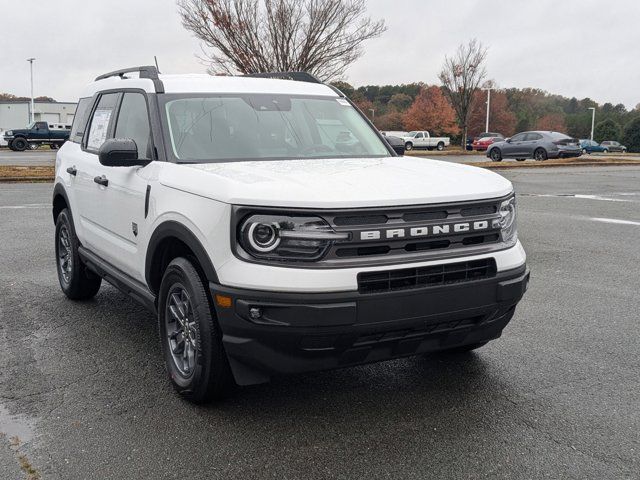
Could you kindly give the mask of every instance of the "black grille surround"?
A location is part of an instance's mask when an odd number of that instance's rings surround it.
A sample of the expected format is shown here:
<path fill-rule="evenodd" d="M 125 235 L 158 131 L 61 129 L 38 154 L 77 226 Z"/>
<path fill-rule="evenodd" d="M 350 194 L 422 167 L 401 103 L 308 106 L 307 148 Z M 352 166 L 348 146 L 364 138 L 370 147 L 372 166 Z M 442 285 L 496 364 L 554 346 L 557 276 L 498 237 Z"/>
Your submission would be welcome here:
<path fill-rule="evenodd" d="M 343 268 L 392 265 L 422 261 L 437 260 L 496 252 L 514 246 L 503 242 L 500 229 L 493 223 L 500 218 L 499 209 L 501 203 L 514 194 L 497 198 L 472 201 L 423 205 L 330 210 L 301 208 L 281 208 L 234 206 L 232 213 L 232 242 L 236 256 L 249 262 L 301 268 Z M 247 216 L 255 213 L 281 215 L 306 215 L 322 217 L 334 231 L 349 234 L 348 240 L 337 242 L 330 246 L 319 261 L 263 260 L 251 256 L 238 245 L 235 237 L 238 227 Z M 458 224 L 473 225 L 477 222 L 487 222 L 487 228 L 477 229 L 471 228 L 466 231 L 454 231 L 453 227 Z M 362 239 L 363 232 L 380 232 L 380 239 Z M 428 229 L 429 235 L 410 236 L 412 229 Z M 440 231 L 432 235 L 433 228 L 447 226 L 451 226 L 448 233 Z M 401 230 L 404 235 L 385 236 L 388 230 Z"/>
<path fill-rule="evenodd" d="M 421 267 L 389 270 L 384 271 L 364 272 L 358 274 L 358 291 L 363 294 L 370 293 L 378 293 L 446 285 L 485 279 L 495 277 L 497 270 L 495 260 L 491 258 L 477 260 Z"/>

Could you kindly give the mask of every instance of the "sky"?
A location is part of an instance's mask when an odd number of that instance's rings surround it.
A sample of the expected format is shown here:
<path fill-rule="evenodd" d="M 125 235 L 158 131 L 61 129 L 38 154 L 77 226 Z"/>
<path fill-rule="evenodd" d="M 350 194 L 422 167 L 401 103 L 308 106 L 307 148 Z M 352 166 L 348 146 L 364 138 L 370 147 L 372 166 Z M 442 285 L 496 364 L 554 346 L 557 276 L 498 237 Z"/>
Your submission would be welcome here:
<path fill-rule="evenodd" d="M 385 19 L 387 30 L 381 37 L 365 44 L 365 54 L 348 69 L 345 80 L 356 86 L 423 82 L 436 85 L 445 54 L 453 54 L 460 43 L 476 38 L 489 48 L 487 63 L 488 76 L 501 87 L 533 87 L 569 97 L 590 98 L 600 103 L 624 103 L 629 109 L 640 103 L 640 0 L 367 0 L 367 12 L 373 19 Z M 0 91 L 29 97 L 29 57 L 34 57 L 34 96 L 50 96 L 59 101 L 76 101 L 85 85 L 101 73 L 130 66 L 152 64 L 156 54 L 163 73 L 204 73 L 206 68 L 196 56 L 201 53 L 200 44 L 181 25 L 174 0 L 57 0 L 51 3 L 40 0 L 0 0 Z M 24 17 L 5 16 L 19 4 Z"/>

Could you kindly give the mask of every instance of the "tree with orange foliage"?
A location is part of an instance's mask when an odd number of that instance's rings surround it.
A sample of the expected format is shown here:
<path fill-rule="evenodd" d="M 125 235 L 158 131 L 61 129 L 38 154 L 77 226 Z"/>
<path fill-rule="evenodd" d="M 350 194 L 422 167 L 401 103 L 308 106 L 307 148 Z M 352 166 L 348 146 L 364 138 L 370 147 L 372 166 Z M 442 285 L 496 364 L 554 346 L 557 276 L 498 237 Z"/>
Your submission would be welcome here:
<path fill-rule="evenodd" d="M 561 113 L 550 113 L 543 116 L 537 120 L 536 125 L 536 130 L 552 131 L 561 132 L 565 132 L 566 130 L 565 116 Z"/>
<path fill-rule="evenodd" d="M 515 132 L 517 120 L 515 115 L 509 107 L 507 97 L 505 93 L 499 90 L 492 90 L 490 100 L 489 131 L 503 134 L 506 138 L 512 136 Z M 473 137 L 485 131 L 486 125 L 486 109 L 487 91 L 476 91 L 469 122 L 469 132 Z"/>
<path fill-rule="evenodd" d="M 455 112 L 451 105 L 442 92 L 441 88 L 436 86 L 431 86 L 422 89 L 409 109 L 404 116 L 404 126 L 406 130 L 427 130 L 436 135 L 457 135 L 459 131 Z"/>

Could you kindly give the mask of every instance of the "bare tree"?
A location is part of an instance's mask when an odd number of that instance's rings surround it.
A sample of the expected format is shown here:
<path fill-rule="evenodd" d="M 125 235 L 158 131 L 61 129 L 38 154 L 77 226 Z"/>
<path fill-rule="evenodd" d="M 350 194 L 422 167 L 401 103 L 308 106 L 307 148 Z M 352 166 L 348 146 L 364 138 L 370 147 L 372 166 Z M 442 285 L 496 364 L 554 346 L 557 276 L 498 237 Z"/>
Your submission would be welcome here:
<path fill-rule="evenodd" d="M 362 44 L 367 40 L 378 36 L 385 31 L 384 21 L 374 21 L 365 15 L 366 9 L 365 0 L 177 0 L 183 25 L 203 42 L 206 58 L 211 73 L 251 73 L 275 71 L 305 71 L 316 75 L 325 81 L 340 77 L 349 65 L 362 55 Z"/>
<path fill-rule="evenodd" d="M 445 93 L 448 97 L 455 111 L 462 134 L 462 148 L 466 146 L 469 118 L 473 105 L 475 93 L 486 76 L 486 70 L 484 66 L 487 50 L 478 40 L 474 39 L 465 44 L 461 44 L 452 57 L 445 57 L 445 61 L 439 77 L 444 87 Z"/>

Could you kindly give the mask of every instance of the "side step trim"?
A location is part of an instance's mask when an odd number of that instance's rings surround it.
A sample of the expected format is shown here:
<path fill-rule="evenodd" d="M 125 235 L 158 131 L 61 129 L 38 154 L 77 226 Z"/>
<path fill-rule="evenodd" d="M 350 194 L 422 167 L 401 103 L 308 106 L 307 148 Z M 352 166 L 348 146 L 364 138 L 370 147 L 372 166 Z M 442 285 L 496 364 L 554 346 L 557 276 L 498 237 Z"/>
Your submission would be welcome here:
<path fill-rule="evenodd" d="M 156 298 L 145 285 L 126 274 L 110 264 L 81 245 L 79 247 L 79 255 L 81 259 L 90 270 L 121 291 L 144 306 L 155 315 L 157 314 L 156 303 Z"/>

